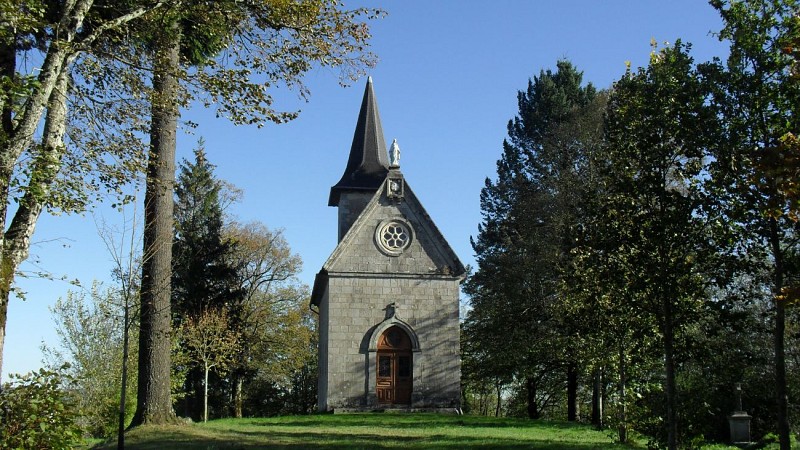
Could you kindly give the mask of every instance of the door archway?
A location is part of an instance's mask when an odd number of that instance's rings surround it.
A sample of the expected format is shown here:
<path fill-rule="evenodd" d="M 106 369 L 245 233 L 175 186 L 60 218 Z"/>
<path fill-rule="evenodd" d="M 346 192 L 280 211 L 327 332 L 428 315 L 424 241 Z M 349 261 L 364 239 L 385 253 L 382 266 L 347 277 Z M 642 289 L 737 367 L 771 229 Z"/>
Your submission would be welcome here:
<path fill-rule="evenodd" d="M 413 371 L 412 343 L 407 333 L 401 328 L 397 326 L 390 326 L 380 337 L 378 341 L 376 364 L 376 394 L 379 404 L 391 404 L 406 405 L 411 403 Z"/>

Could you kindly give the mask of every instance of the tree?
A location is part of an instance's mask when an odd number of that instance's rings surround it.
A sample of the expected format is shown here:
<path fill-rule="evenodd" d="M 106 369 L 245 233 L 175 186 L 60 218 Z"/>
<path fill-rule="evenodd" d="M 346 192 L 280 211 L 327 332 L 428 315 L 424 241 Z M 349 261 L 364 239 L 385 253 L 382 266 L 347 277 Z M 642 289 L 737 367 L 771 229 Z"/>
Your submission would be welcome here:
<path fill-rule="evenodd" d="M 31 236 L 40 213 L 45 207 L 68 211 L 82 210 L 100 187 L 125 196 L 121 188 L 144 166 L 138 132 L 148 127 L 147 115 L 141 113 L 141 99 L 151 98 L 147 75 L 152 65 L 144 56 L 149 53 L 140 45 L 147 24 L 179 5 L 188 10 L 182 0 L 156 0 L 130 3 L 113 0 L 80 0 L 65 2 L 42 0 L 4 0 L 0 2 L 0 123 L 0 202 L 0 226 L 6 231 L 8 211 L 15 212 L 14 231 L 4 233 L 0 293 L 0 350 L 3 344 L 8 298 L 19 263 L 26 259 Z M 249 11 L 258 12 L 242 22 L 243 15 L 217 8 L 215 13 L 194 16 L 195 24 L 224 14 L 232 18 L 217 30 L 201 27 L 210 39 L 191 39 L 211 51 L 223 40 L 212 36 L 231 36 L 221 29 L 234 25 L 241 40 L 227 50 L 239 55 L 255 48 L 248 43 L 257 42 L 262 58 L 254 58 L 252 53 L 242 56 L 259 68 L 224 67 L 191 74 L 198 92 L 206 92 L 205 105 L 219 103 L 222 113 L 240 123 L 292 118 L 293 112 L 282 115 L 271 110 L 272 99 L 261 80 L 248 81 L 251 75 L 264 73 L 271 86 L 283 82 L 307 95 L 299 78 L 315 61 L 333 67 L 341 65 L 350 76 L 372 58 L 364 49 L 370 35 L 367 26 L 357 21 L 363 11 L 340 11 L 334 3 L 303 2 L 299 3 L 250 2 Z M 43 63 L 35 72 L 25 73 L 16 63 L 21 52 L 37 52 Z M 230 81 L 241 88 L 229 90 L 220 80 Z M 37 130 L 47 129 L 41 143 L 36 141 Z M 284 16 L 297 19 L 302 26 L 278 19 Z M 9 210 L 14 200 L 23 200 L 17 211 Z M 72 109 L 63 108 L 69 95 L 73 96 Z M 270 36 L 264 39 L 251 39 L 261 31 Z M 70 139 L 61 139 L 65 126 Z M 135 35 L 136 45 L 127 40 Z M 252 109 L 243 107 L 257 103 Z"/>
<path fill-rule="evenodd" d="M 559 280 L 573 242 L 572 229 L 578 224 L 586 156 L 600 135 L 602 103 L 592 85 L 582 86 L 582 74 L 566 61 L 558 61 L 558 71 L 543 71 L 528 84 L 527 90 L 518 93 L 519 113 L 508 125 L 509 138 L 503 143 L 503 155 L 497 165 L 498 178 L 495 182 L 488 180 L 481 194 L 481 210 L 484 218 L 473 246 L 477 254 L 478 270 L 466 282 L 465 291 L 470 295 L 472 306 L 464 325 L 467 341 L 464 348 L 472 352 L 470 357 L 491 358 L 480 362 L 477 366 L 496 374 L 514 375 L 526 379 L 529 415 L 536 418 L 540 414 L 537 399 L 538 384 L 556 370 L 564 370 L 567 375 L 568 419 L 575 420 L 577 416 L 577 359 L 571 339 L 572 330 L 567 322 L 560 322 L 553 306 L 559 301 Z M 500 327 L 520 335 L 500 343 L 493 337 Z"/>
<path fill-rule="evenodd" d="M 622 263 L 622 275 L 631 287 L 621 300 L 653 317 L 658 325 L 663 350 L 666 402 L 667 445 L 671 450 L 678 446 L 676 366 L 676 336 L 691 323 L 705 296 L 706 282 L 702 269 L 710 251 L 705 244 L 707 238 L 704 223 L 699 219 L 704 198 L 698 187 L 710 131 L 715 129 L 714 117 L 704 105 L 705 95 L 686 46 L 679 43 L 652 54 L 649 67 L 627 74 L 616 83 L 610 100 L 606 130 L 608 164 L 605 179 L 609 226 L 607 238 L 617 247 L 608 248 Z"/>
<path fill-rule="evenodd" d="M 139 305 L 137 294 L 139 290 L 141 267 L 142 256 L 137 253 L 136 247 L 138 243 L 137 234 L 140 225 L 134 205 L 133 217 L 129 220 L 123 219 L 123 225 L 121 229 L 109 225 L 102 220 L 98 221 L 98 231 L 114 263 L 112 274 L 118 285 L 117 291 L 121 301 L 123 334 L 122 339 L 122 358 L 121 363 L 119 411 L 117 429 L 117 449 L 124 449 L 124 433 L 129 420 L 128 403 L 130 399 L 127 395 L 128 389 L 130 350 L 130 341 L 134 326 L 134 319 L 138 317 Z M 125 209 L 120 208 L 125 218 Z"/>
<path fill-rule="evenodd" d="M 653 376 L 660 361 L 658 357 L 657 326 L 652 316 L 637 308 L 639 298 L 629 291 L 628 279 L 622 275 L 627 267 L 625 262 L 616 257 L 617 241 L 609 237 L 607 231 L 614 231 L 614 226 L 606 227 L 606 197 L 600 195 L 588 207 L 576 248 L 571 259 L 571 272 L 563 280 L 565 290 L 569 291 L 568 301 L 561 305 L 562 313 L 571 317 L 588 318 L 596 325 L 585 329 L 586 333 L 581 336 L 582 351 L 580 356 L 595 370 L 594 397 L 605 397 L 607 379 L 611 380 L 616 387 L 606 408 L 598 404 L 603 398 L 597 398 L 595 415 L 602 409 L 611 420 L 609 424 L 617 428 L 619 442 L 627 442 L 631 423 L 634 422 L 636 400 L 646 395 L 652 390 Z M 642 416 L 654 415 L 647 409 Z"/>
<path fill-rule="evenodd" d="M 690 438 L 699 436 L 718 442 L 726 442 L 730 439 L 728 417 L 732 410 L 739 409 L 736 400 L 736 386 L 741 387 L 742 409 L 752 416 L 751 435 L 754 440 L 775 431 L 774 376 L 772 369 L 772 324 L 764 318 L 771 317 L 772 300 L 762 281 L 751 277 L 742 276 L 712 290 L 704 308 L 700 311 L 694 325 L 686 329 L 683 338 L 685 342 L 681 367 L 677 375 L 681 393 L 679 400 L 683 430 L 690 429 Z M 791 385 L 798 386 L 796 380 Z"/>
<path fill-rule="evenodd" d="M 229 331 L 236 336 L 239 344 L 227 364 L 230 375 L 224 379 L 210 380 L 199 370 L 196 378 L 191 371 L 187 375 L 187 391 L 197 385 L 199 402 L 201 384 L 206 389 L 216 386 L 215 391 L 222 392 L 229 380 L 234 403 L 233 410 L 235 416 L 242 417 L 245 383 L 257 379 L 297 394 L 288 387 L 293 376 L 301 382 L 307 377 L 301 376 L 309 358 L 307 354 L 310 330 L 304 318 L 309 314 L 299 309 L 307 297 L 307 288 L 300 285 L 296 278 L 302 264 L 300 257 L 294 254 L 280 231 L 273 231 L 258 223 L 245 224 L 231 223 L 224 225 L 224 204 L 231 188 L 213 176 L 214 166 L 207 161 L 201 142 L 193 163 L 185 161 L 181 168 L 176 189 L 175 226 L 173 269 L 173 287 L 174 323 L 178 325 L 210 311 L 224 312 L 228 319 Z M 302 396 L 293 396 L 295 403 L 302 403 Z M 208 407 L 207 397 L 203 403 Z"/>
<path fill-rule="evenodd" d="M 208 385 L 209 373 L 213 368 L 217 371 L 224 371 L 235 353 L 238 343 L 236 336 L 230 329 L 226 312 L 222 310 L 207 309 L 196 318 L 190 318 L 183 323 L 180 329 L 179 334 L 192 362 L 201 365 L 203 376 L 204 396 L 203 421 L 206 422 L 208 418 Z"/>
<path fill-rule="evenodd" d="M 172 321 L 177 326 L 189 319 L 196 319 L 205 312 L 210 310 L 226 312 L 232 330 L 236 328 L 241 316 L 242 290 L 235 284 L 238 280 L 236 268 L 228 263 L 228 256 L 233 250 L 233 243 L 223 236 L 223 208 L 221 194 L 224 184 L 213 175 L 214 165 L 207 160 L 201 139 L 193 162 L 186 161 L 182 163 L 175 191 L 175 213 L 172 266 Z M 202 396 L 200 390 L 203 385 L 203 375 L 199 370 L 187 373 L 184 398 L 188 414 L 196 418 L 201 417 L 200 400 Z"/>
<path fill-rule="evenodd" d="M 115 3 L 114 8 L 88 0 L 61 2 L 36 0 L 20 1 L 3 0 L 0 4 L 3 25 L 0 34 L 0 113 L 2 125 L 0 132 L 0 221 L 2 252 L 0 256 L 0 369 L 2 369 L 2 351 L 9 298 L 19 264 L 27 258 L 31 239 L 37 221 L 44 207 L 70 212 L 84 209 L 94 187 L 103 186 L 115 191 L 127 182 L 137 167 L 135 158 L 127 158 L 129 146 L 107 147 L 112 154 L 116 153 L 127 164 L 112 167 L 102 161 L 103 152 L 87 152 L 88 157 L 71 158 L 64 137 L 68 122 L 67 99 L 72 86 L 69 82 L 75 62 L 92 50 L 99 42 L 137 18 L 162 7 L 166 1 L 139 2 L 135 4 Z M 18 52 L 41 52 L 42 66 L 34 73 L 22 73 L 16 64 Z M 13 201 L 20 203 L 10 223 L 6 222 Z M 59 182 L 65 167 L 71 164 L 68 177 Z M 96 169 L 97 178 L 87 183 L 84 177 L 89 176 Z M 34 139 L 39 128 L 43 129 L 41 143 Z M 57 183 L 60 189 L 52 189 Z"/>
<path fill-rule="evenodd" d="M 714 161 L 710 166 L 709 173 L 713 182 L 709 187 L 720 200 L 720 214 L 715 218 L 737 232 L 728 249 L 731 254 L 749 256 L 738 260 L 751 274 L 764 270 L 769 274 L 769 285 L 774 303 L 774 362 L 777 429 L 782 450 L 790 448 L 790 433 L 785 350 L 786 310 L 793 280 L 799 275 L 790 260 L 797 251 L 797 223 L 792 221 L 792 206 L 782 191 L 785 186 L 778 174 L 762 168 L 769 168 L 776 152 L 780 155 L 781 139 L 789 133 L 798 129 L 798 106 L 800 102 L 800 85 L 791 79 L 794 60 L 784 52 L 785 43 L 784 36 L 791 36 L 795 29 L 798 4 L 793 0 L 752 0 L 740 3 L 715 0 L 711 3 L 721 14 L 724 26 L 718 37 L 730 41 L 730 56 L 724 65 L 718 61 L 705 66 L 706 75 L 713 86 L 713 104 L 725 125 L 718 143 L 712 150 Z"/>
<path fill-rule="evenodd" d="M 169 264 L 171 247 L 168 243 L 172 225 L 171 191 L 174 180 L 174 139 L 179 108 L 193 98 L 192 86 L 201 86 L 199 91 L 206 93 L 205 104 L 217 104 L 219 113 L 237 123 L 285 122 L 297 114 L 275 111 L 267 88 L 277 83 L 300 88 L 301 95 L 307 95 L 300 77 L 314 65 L 342 68 L 345 75 L 353 77 L 374 60 L 363 50 L 370 36 L 367 25 L 358 21 L 361 16 L 377 14 L 367 9 L 345 11 L 333 0 L 291 2 L 190 2 L 180 9 L 162 16 L 162 21 L 154 23 L 145 41 L 152 45 L 154 88 L 150 158 L 145 204 L 145 252 L 154 256 L 143 268 L 142 301 L 142 330 L 140 334 L 140 382 L 137 413 L 133 424 L 170 421 L 172 416 L 168 393 L 169 379 Z M 196 66 L 196 70 L 187 71 L 182 63 Z M 219 63 L 213 59 L 219 53 Z"/>
<path fill-rule="evenodd" d="M 784 196 L 789 204 L 789 215 L 795 221 L 800 220 L 800 185 L 797 181 L 800 177 L 800 130 L 795 129 L 789 131 L 783 136 L 778 157 L 771 160 L 769 165 L 764 169 L 767 173 L 772 172 L 772 176 L 778 183 L 778 189 Z M 783 49 L 792 59 L 790 84 L 800 84 L 800 13 L 796 13 L 791 21 L 789 21 L 782 37 Z M 796 292 L 795 298 L 800 297 Z"/>
<path fill-rule="evenodd" d="M 132 425 L 151 423 L 168 423 L 174 420 L 170 393 L 171 307 L 170 303 L 171 291 L 170 279 L 172 274 L 173 198 L 175 163 L 176 132 L 178 115 L 178 81 L 173 72 L 179 71 L 180 41 L 170 41 L 168 36 L 161 35 L 158 39 L 166 44 L 155 44 L 150 142 L 144 204 L 143 253 L 150 256 L 143 261 L 140 294 L 140 316 L 137 409 Z M 179 36 L 181 30 L 169 24 L 161 24 L 165 27 L 162 34 L 172 33 Z"/>
<path fill-rule="evenodd" d="M 86 432 L 95 437 L 110 438 L 117 429 L 118 413 L 120 402 L 124 325 L 119 309 L 122 301 L 116 288 L 106 288 L 96 281 L 88 294 L 80 292 L 68 292 L 66 297 L 58 300 L 50 309 L 60 342 L 58 348 L 42 346 L 48 368 L 55 370 L 67 364 L 70 383 L 66 386 L 69 398 L 77 407 L 80 414 L 78 422 Z M 125 418 L 130 420 L 135 404 L 129 401 L 125 406 Z"/>
<path fill-rule="evenodd" d="M 241 344 L 232 366 L 232 374 L 234 405 L 234 416 L 242 417 L 246 381 L 251 382 L 258 378 L 269 381 L 281 378 L 277 376 L 271 378 L 265 374 L 278 372 L 268 368 L 269 361 L 280 360 L 288 348 L 302 347 L 306 341 L 306 329 L 299 326 L 299 319 L 304 316 L 290 314 L 305 302 L 308 288 L 300 284 L 296 278 L 302 266 L 301 258 L 292 252 L 281 231 L 273 231 L 258 223 L 241 224 L 232 222 L 225 227 L 224 237 L 233 244 L 232 251 L 226 255 L 228 265 L 234 268 L 237 275 L 236 288 L 243 293 L 240 313 L 236 327 Z M 297 357 L 284 360 L 297 361 Z"/>
<path fill-rule="evenodd" d="M 256 342 L 250 344 L 249 354 L 252 358 L 248 380 L 242 394 L 243 412 L 248 415 L 268 416 L 282 414 L 307 414 L 313 412 L 316 406 L 316 349 L 314 319 L 309 308 L 308 290 L 304 289 L 295 299 L 264 304 L 270 309 L 262 308 L 264 327 Z M 282 297 L 288 299 L 290 292 L 278 293 Z"/>
<path fill-rule="evenodd" d="M 300 333 L 295 334 L 297 351 L 291 353 L 296 362 L 293 370 L 289 373 L 287 385 L 287 393 L 284 397 L 284 414 L 311 414 L 316 411 L 317 401 L 318 371 L 318 334 L 316 326 L 316 320 L 311 313 L 309 302 L 304 301 L 298 308 L 300 318 L 297 328 Z"/>
<path fill-rule="evenodd" d="M 179 323 L 189 317 L 196 316 L 206 309 L 227 307 L 233 317 L 237 316 L 236 308 L 241 302 L 240 288 L 235 285 L 237 278 L 236 267 L 228 263 L 228 255 L 234 251 L 233 242 L 223 235 L 223 208 L 221 196 L 223 185 L 213 174 L 215 166 L 208 161 L 201 140 L 195 154 L 194 162 L 183 161 L 175 190 L 175 214 L 173 246 L 172 301 L 175 322 Z"/>

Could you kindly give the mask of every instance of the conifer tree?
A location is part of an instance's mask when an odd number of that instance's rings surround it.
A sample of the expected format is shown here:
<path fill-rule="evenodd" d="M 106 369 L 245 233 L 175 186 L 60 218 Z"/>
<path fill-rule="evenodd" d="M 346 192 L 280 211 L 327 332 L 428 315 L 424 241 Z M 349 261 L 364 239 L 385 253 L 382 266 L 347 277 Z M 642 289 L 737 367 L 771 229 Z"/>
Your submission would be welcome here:
<path fill-rule="evenodd" d="M 231 288 L 237 275 L 235 269 L 226 262 L 226 256 L 231 250 L 231 244 L 223 239 L 223 212 L 220 195 L 222 184 L 213 174 L 215 166 L 207 160 L 202 139 L 194 153 L 194 162 L 184 160 L 180 167 L 175 190 L 175 232 L 173 244 L 172 302 L 175 321 L 180 322 L 189 317 L 197 318 L 206 309 L 230 308 L 240 296 L 236 289 Z"/>
<path fill-rule="evenodd" d="M 591 107 L 602 100 L 592 85 L 582 86 L 582 74 L 569 61 L 558 61 L 557 71 L 543 71 L 528 84 L 527 90 L 518 93 L 519 114 L 508 125 L 508 138 L 503 144 L 503 154 L 497 165 L 497 181 L 487 180 L 481 194 L 481 207 L 484 219 L 473 247 L 477 256 L 478 270 L 467 282 L 465 290 L 471 297 L 473 308 L 465 321 L 466 349 L 478 349 L 489 359 L 476 364 L 486 371 L 488 365 L 525 382 L 529 417 L 536 418 L 540 413 L 539 391 L 548 380 L 563 380 L 559 374 L 566 372 L 568 379 L 568 419 L 576 419 L 574 406 L 577 380 L 576 355 L 569 350 L 569 329 L 553 314 L 558 292 L 559 269 L 571 246 L 571 229 L 575 226 L 581 195 L 579 191 L 586 161 L 585 154 L 601 131 L 601 115 L 589 113 L 603 109 Z M 498 343 L 496 335 L 498 328 L 512 335 Z"/>
<path fill-rule="evenodd" d="M 202 139 L 194 153 L 194 163 L 184 160 L 180 168 L 175 190 L 175 229 L 172 257 L 172 288 L 173 322 L 178 327 L 188 322 L 195 323 L 207 313 L 225 314 L 232 333 L 240 314 L 242 291 L 234 286 L 238 279 L 236 269 L 228 264 L 226 257 L 232 250 L 231 244 L 223 238 L 223 212 L 220 195 L 222 184 L 213 174 L 214 165 L 207 161 Z M 201 417 L 203 393 L 200 389 L 204 387 L 203 374 L 199 369 L 189 372 L 186 380 L 187 412 L 197 418 Z"/>

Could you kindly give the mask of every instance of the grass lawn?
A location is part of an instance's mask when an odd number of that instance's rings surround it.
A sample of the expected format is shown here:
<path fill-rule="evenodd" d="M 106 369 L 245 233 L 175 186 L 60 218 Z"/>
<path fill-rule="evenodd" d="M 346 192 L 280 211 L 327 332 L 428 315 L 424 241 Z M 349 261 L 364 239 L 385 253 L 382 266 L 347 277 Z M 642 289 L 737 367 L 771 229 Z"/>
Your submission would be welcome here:
<path fill-rule="evenodd" d="M 214 420 L 209 423 L 178 426 L 141 427 L 126 434 L 126 449 L 136 450 L 155 449 L 312 449 L 457 449 L 472 448 L 495 449 L 536 449 L 557 450 L 626 449 L 631 447 L 613 443 L 609 434 L 584 425 L 523 420 L 519 419 L 427 414 L 412 414 L 369 413 L 363 414 L 292 416 L 271 418 L 235 419 Z M 117 447 L 115 442 L 93 448 L 110 449 Z"/>

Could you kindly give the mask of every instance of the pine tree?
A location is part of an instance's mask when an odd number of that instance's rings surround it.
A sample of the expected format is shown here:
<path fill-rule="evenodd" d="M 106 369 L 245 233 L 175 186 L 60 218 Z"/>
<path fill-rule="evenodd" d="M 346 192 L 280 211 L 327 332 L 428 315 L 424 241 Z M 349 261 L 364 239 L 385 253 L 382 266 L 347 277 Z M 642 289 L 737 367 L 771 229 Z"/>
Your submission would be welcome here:
<path fill-rule="evenodd" d="M 223 213 L 220 195 L 222 184 L 213 174 L 215 166 L 207 161 L 202 139 L 194 153 L 194 163 L 184 160 L 180 167 L 175 190 L 175 234 L 173 244 L 172 302 L 175 321 L 181 322 L 188 317 L 196 317 L 205 310 L 223 308 L 239 295 L 231 292 L 231 284 L 236 275 L 235 270 L 226 263 L 225 257 L 231 250 L 231 244 L 222 239 Z"/>
<path fill-rule="evenodd" d="M 194 163 L 184 160 L 180 168 L 175 191 L 175 231 L 173 243 L 172 276 L 173 323 L 178 326 L 189 321 L 196 321 L 207 312 L 223 312 L 229 319 L 233 329 L 240 313 L 242 293 L 235 285 L 237 278 L 236 269 L 228 264 L 226 257 L 232 250 L 232 245 L 223 238 L 223 212 L 220 195 L 222 184 L 214 175 L 214 165 L 207 161 L 202 139 L 195 153 Z M 199 417 L 202 396 L 200 392 L 190 392 L 202 386 L 201 372 L 193 371 L 187 376 L 187 406 L 194 417 Z"/>
<path fill-rule="evenodd" d="M 140 320 L 137 407 L 131 426 L 147 423 L 168 423 L 174 419 L 170 394 L 171 355 L 170 292 L 171 264 L 172 258 L 170 241 L 172 228 L 173 202 L 177 121 L 179 115 L 178 104 L 172 100 L 178 96 L 178 84 L 173 72 L 179 68 L 180 46 L 162 35 L 159 42 L 167 42 L 157 47 L 153 75 L 153 98 L 151 114 L 150 144 L 146 181 L 143 239 L 143 253 Z"/>
<path fill-rule="evenodd" d="M 567 61 L 559 61 L 555 72 L 543 71 L 528 84 L 527 90 L 518 93 L 519 114 L 508 125 L 508 138 L 503 144 L 503 155 L 497 164 L 497 181 L 487 180 L 481 195 L 481 207 L 484 218 L 477 240 L 472 241 L 479 267 L 464 288 L 471 298 L 473 307 L 464 325 L 466 336 L 465 349 L 480 352 L 465 359 L 488 373 L 509 373 L 525 383 L 529 417 L 539 417 L 541 390 L 548 384 L 561 385 L 561 371 L 566 370 L 568 379 L 568 419 L 576 419 L 577 366 L 576 357 L 568 345 L 570 330 L 553 312 L 559 293 L 560 268 L 572 242 L 570 230 L 577 224 L 587 153 L 601 134 L 601 113 L 604 96 L 599 96 L 592 85 L 582 86 L 582 74 Z M 501 342 L 496 338 L 499 328 L 512 335 Z M 468 366 L 464 368 L 468 375 L 472 368 Z"/>

